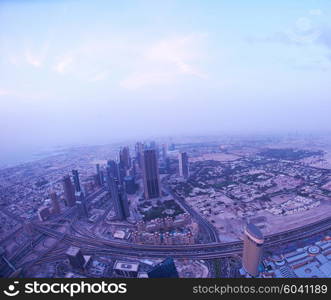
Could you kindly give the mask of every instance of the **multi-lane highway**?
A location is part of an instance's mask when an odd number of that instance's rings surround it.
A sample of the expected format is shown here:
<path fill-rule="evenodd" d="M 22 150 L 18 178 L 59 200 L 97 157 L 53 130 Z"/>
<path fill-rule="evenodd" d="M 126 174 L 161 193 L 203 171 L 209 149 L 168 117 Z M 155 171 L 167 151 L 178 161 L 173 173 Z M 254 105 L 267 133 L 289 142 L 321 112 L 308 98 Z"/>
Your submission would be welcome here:
<path fill-rule="evenodd" d="M 206 259 L 210 259 L 230 256 L 242 252 L 242 242 L 221 243 L 219 242 L 215 243 L 188 245 L 151 245 L 135 244 L 126 242 L 112 241 L 100 238 L 90 237 L 83 237 L 68 234 L 64 236 L 59 232 L 46 226 L 39 224 L 35 224 L 34 229 L 38 232 L 51 237 L 63 240 L 69 244 L 81 247 L 85 252 L 105 254 L 119 254 L 130 257 L 155 257 L 172 256 L 176 258 Z M 303 239 L 331 228 L 331 217 L 323 220 L 291 230 L 267 236 L 265 239 L 265 247 L 279 245 L 296 240 Z"/>
<path fill-rule="evenodd" d="M 34 247 L 45 240 L 49 236 L 42 233 L 36 236 L 31 240 L 27 241 L 26 243 L 22 245 L 8 258 L 8 262 L 13 266 L 16 267 L 22 259 L 32 251 L 33 251 Z M 59 225 L 61 220 L 68 220 L 72 223 L 73 218 L 77 212 L 77 207 L 73 207 L 68 209 L 60 215 L 54 217 L 48 222 L 44 223 L 51 226 Z M 7 262 L 4 261 L 0 263 L 0 276 L 5 276 L 9 274 L 14 270 L 9 266 Z M 91 194 L 86 197 L 87 205 L 89 205 L 92 200 L 99 196 L 107 190 L 103 187 Z M 19 230 L 24 230 L 21 226 Z M 63 239 L 63 232 L 62 237 Z"/>
<path fill-rule="evenodd" d="M 201 244 L 187 245 L 148 245 L 103 239 L 94 235 L 78 235 L 75 230 L 63 232 L 57 231 L 57 227 L 63 226 L 63 219 L 71 220 L 76 211 L 75 207 L 66 211 L 65 213 L 49 222 L 35 222 L 31 224 L 32 228 L 38 235 L 33 241 L 33 246 L 30 242 L 22 246 L 15 254 L 10 257 L 10 261 L 17 267 L 24 267 L 26 263 L 20 264 L 21 259 L 28 253 L 33 250 L 34 246 L 42 241 L 47 237 L 55 238 L 64 243 L 62 247 L 53 251 L 35 262 L 46 260 L 50 257 L 62 257 L 66 248 L 65 244 L 81 247 L 84 253 L 89 254 L 111 255 L 115 257 L 130 257 L 134 258 L 151 257 L 162 257 L 171 256 L 175 258 L 200 259 L 218 259 L 224 257 L 229 257 L 242 252 L 243 245 L 241 241 L 227 243 L 223 243 L 219 241 L 216 229 L 207 221 L 197 213 L 182 199 L 176 195 L 172 196 L 188 211 L 208 235 L 209 241 Z M 265 247 L 281 245 L 292 241 L 299 240 L 309 237 L 321 232 L 331 229 L 331 217 L 294 229 L 271 235 L 265 237 Z M 89 201 L 106 190 L 102 189 L 86 199 Z M 74 222 L 69 222 L 69 227 L 73 229 Z"/>

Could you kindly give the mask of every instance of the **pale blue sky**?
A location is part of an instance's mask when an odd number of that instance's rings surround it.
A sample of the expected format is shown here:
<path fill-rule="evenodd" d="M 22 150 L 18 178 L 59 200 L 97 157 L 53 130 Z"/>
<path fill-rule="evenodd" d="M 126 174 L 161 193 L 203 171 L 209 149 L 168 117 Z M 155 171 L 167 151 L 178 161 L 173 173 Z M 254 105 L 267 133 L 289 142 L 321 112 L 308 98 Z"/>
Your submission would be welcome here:
<path fill-rule="evenodd" d="M 46 145 L 107 142 L 116 139 L 137 138 L 157 135 L 247 132 L 272 132 L 330 130 L 331 92 L 331 4 L 329 0 L 247 1 L 196 1 L 192 0 L 170 1 L 70 1 L 1 0 L 0 5 L 0 141 L 3 160 L 10 159 L 12 154 Z"/>

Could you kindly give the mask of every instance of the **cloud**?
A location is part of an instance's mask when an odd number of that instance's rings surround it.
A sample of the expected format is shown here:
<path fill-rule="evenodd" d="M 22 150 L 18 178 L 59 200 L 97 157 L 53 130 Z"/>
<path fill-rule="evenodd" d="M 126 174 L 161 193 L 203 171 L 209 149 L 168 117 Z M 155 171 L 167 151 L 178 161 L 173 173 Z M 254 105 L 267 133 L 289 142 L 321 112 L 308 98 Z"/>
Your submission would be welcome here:
<path fill-rule="evenodd" d="M 204 47 L 206 40 L 206 35 L 194 33 L 184 35 L 170 36 L 169 38 L 149 40 L 149 41 L 114 35 L 110 36 L 86 36 L 82 42 L 71 46 L 67 44 L 65 48 L 57 50 L 57 53 L 49 51 L 49 43 L 43 43 L 41 48 L 37 48 L 33 45 L 29 44 L 25 49 L 24 54 L 24 60 L 33 67 L 38 68 L 50 66 L 50 69 L 44 68 L 45 71 L 52 71 L 62 75 L 69 75 L 73 78 L 89 82 L 97 82 L 109 80 L 109 79 L 116 80 L 120 87 L 130 89 L 137 89 L 152 85 L 168 84 L 177 80 L 179 77 L 188 79 L 193 78 L 205 79 L 209 77 L 200 69 L 201 62 L 205 54 Z M 12 63 L 18 63 L 19 61 L 12 60 Z M 45 63 L 47 57 L 47 65 Z"/>
<path fill-rule="evenodd" d="M 107 79 L 108 75 L 109 77 L 109 72 L 107 71 L 104 71 L 100 72 L 91 76 L 90 81 L 93 82 L 102 81 L 106 79 Z"/>
<path fill-rule="evenodd" d="M 32 51 L 30 47 L 26 48 L 24 52 L 25 61 L 30 65 L 31 65 L 36 68 L 39 68 L 43 66 L 44 62 L 46 59 L 50 45 L 48 41 L 42 43 L 41 47 L 36 50 Z"/>
<path fill-rule="evenodd" d="M 125 79 L 121 81 L 120 82 L 120 86 L 127 89 L 132 90 L 133 90 L 148 86 L 155 85 L 170 83 L 173 79 L 173 77 L 171 73 L 163 72 L 144 72 L 140 73 L 134 73 Z"/>
<path fill-rule="evenodd" d="M 300 45 L 311 44 L 316 43 L 322 34 L 323 29 L 320 22 L 323 11 L 319 9 L 311 9 L 304 15 L 294 20 L 293 24 L 287 28 L 279 32 L 274 33 L 268 36 L 260 37 L 251 37 L 246 40 L 249 42 L 277 43 L 279 43 L 294 45 Z"/>
<path fill-rule="evenodd" d="M 121 87 L 129 89 L 136 89 L 154 85 L 168 84 L 177 80 L 179 76 L 187 75 L 204 79 L 208 77 L 205 73 L 201 72 L 197 66 L 197 62 L 203 57 L 202 44 L 205 35 L 197 34 L 191 34 L 186 36 L 164 39 L 156 42 L 143 49 L 143 55 L 140 56 L 135 70 L 120 82 Z"/>
<path fill-rule="evenodd" d="M 93 37 L 70 49 L 63 52 L 57 59 L 53 67 L 54 71 L 60 74 L 69 74 L 74 77 L 82 79 L 91 82 L 105 80 L 109 76 L 108 66 L 109 62 L 118 63 L 120 54 L 123 50 L 115 52 L 114 45 L 119 46 L 107 40 L 103 40 L 102 38 L 97 39 Z"/>
<path fill-rule="evenodd" d="M 34 67 L 39 68 L 42 66 L 42 59 L 37 57 L 37 56 L 31 53 L 30 50 L 28 50 L 25 52 L 25 56 L 26 62 Z"/>
<path fill-rule="evenodd" d="M 71 56 L 67 56 L 67 55 L 58 60 L 58 61 L 54 67 L 54 70 L 59 73 L 63 74 L 63 73 L 67 72 L 70 66 L 73 62 L 73 58 Z"/>
<path fill-rule="evenodd" d="M 150 48 L 147 53 L 146 57 L 150 60 L 165 63 L 173 64 L 177 69 L 180 73 L 192 75 L 200 77 L 205 77 L 194 66 L 192 62 L 193 61 L 200 56 L 199 50 L 198 49 L 200 45 L 201 39 L 205 37 L 205 35 L 192 34 L 186 36 L 163 40 L 157 43 Z"/>
<path fill-rule="evenodd" d="M 309 14 L 316 16 L 319 16 L 323 14 L 323 11 L 320 9 L 313 9 L 309 11 Z"/>

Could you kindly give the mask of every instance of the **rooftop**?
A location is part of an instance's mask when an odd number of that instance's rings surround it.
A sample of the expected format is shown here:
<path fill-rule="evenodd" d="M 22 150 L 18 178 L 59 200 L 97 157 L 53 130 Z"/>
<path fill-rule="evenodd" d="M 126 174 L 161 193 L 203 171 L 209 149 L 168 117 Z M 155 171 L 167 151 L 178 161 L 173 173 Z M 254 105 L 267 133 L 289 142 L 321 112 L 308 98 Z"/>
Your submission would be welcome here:
<path fill-rule="evenodd" d="M 261 240 L 263 239 L 263 235 L 259 228 L 252 223 L 250 223 L 246 225 L 246 229 L 248 233 L 255 237 L 257 239 L 261 239 Z"/>
<path fill-rule="evenodd" d="M 73 246 L 71 246 L 67 249 L 66 254 L 70 256 L 75 256 L 80 252 L 80 248 Z"/>
<path fill-rule="evenodd" d="M 139 263 L 137 262 L 132 262 L 120 261 L 116 261 L 115 266 L 114 264 L 114 269 L 118 270 L 127 271 L 132 271 L 137 272 L 139 267 Z"/>

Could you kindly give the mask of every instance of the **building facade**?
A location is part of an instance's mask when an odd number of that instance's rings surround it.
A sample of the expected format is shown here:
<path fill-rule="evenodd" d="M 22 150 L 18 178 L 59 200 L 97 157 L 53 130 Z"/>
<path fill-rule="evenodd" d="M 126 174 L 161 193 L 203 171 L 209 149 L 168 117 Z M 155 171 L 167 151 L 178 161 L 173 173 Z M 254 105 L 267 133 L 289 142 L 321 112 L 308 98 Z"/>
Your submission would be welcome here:
<path fill-rule="evenodd" d="M 159 175 L 158 161 L 155 149 L 147 149 L 149 150 L 144 150 L 143 155 L 143 175 L 144 189 L 144 193 L 145 199 L 151 199 L 161 197 L 161 191 Z"/>

